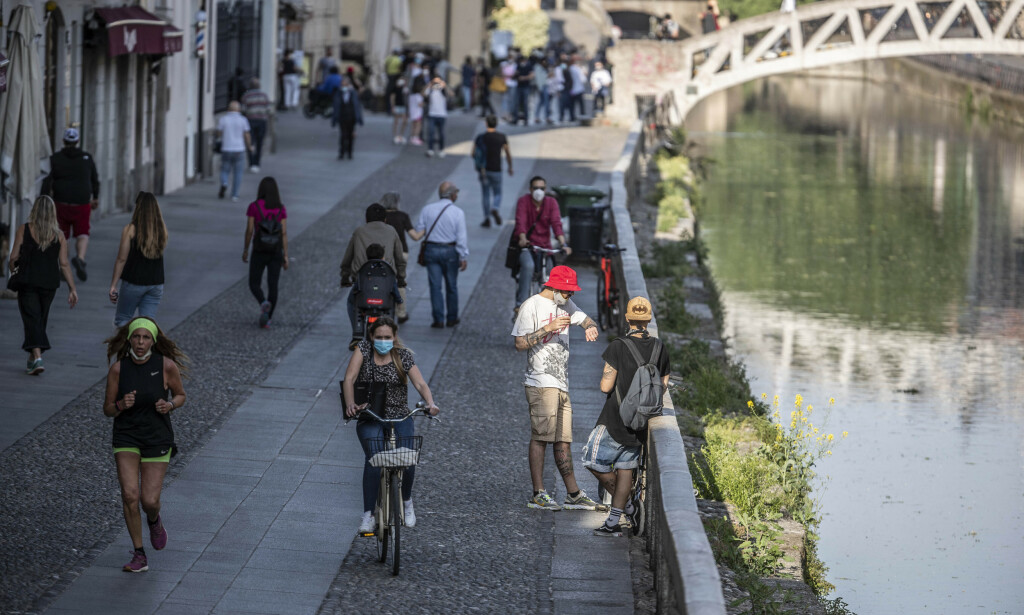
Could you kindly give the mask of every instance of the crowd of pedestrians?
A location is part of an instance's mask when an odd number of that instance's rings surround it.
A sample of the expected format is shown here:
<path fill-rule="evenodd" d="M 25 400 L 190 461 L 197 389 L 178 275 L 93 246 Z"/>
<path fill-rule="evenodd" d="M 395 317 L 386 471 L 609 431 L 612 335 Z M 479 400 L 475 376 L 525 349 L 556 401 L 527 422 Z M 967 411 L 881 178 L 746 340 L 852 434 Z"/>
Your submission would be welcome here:
<path fill-rule="evenodd" d="M 609 517 L 595 533 L 621 536 L 623 515 L 635 529 L 638 506 L 629 490 L 645 434 L 623 420 L 620 408 L 637 372 L 650 363 L 667 380 L 668 352 L 645 331 L 653 308 L 643 297 L 631 300 L 626 315 L 630 331 L 607 347 L 600 387 L 608 398 L 584 450 L 583 463 L 612 497 L 610 508 L 589 497 L 576 480 L 572 456 L 572 410 L 568 389 L 569 326 L 581 326 L 588 343 L 598 341 L 598 325 L 571 301 L 580 289 L 575 270 L 563 265 L 544 267 L 533 247 L 551 250 L 553 237 L 570 254 L 556 200 L 547 194 L 547 180 L 535 175 L 516 203 L 511 248 L 518 248 L 513 335 L 516 350 L 528 352 L 524 388 L 531 426 L 527 456 L 533 488 L 526 506 L 536 509 L 609 510 Z M 109 366 L 103 412 L 113 419 L 113 451 L 121 490 L 124 519 L 132 541 L 131 560 L 122 568 L 129 573 L 149 570 L 142 536 L 140 507 L 146 517 L 152 549 L 164 549 L 169 537 L 160 515 L 160 494 L 168 463 L 176 451 L 170 413 L 186 404 L 182 377 L 187 371 L 187 357 L 156 323 L 164 285 L 164 255 L 170 238 L 155 194 L 140 191 L 129 223 L 123 227 L 108 295 L 116 307 L 111 338 L 106 340 Z M 407 407 L 410 382 L 434 415 L 439 411 L 411 352 L 398 340 L 399 327 L 410 319 L 405 293 L 410 239 L 421 242 L 416 262 L 426 269 L 430 294 L 431 329 L 460 325 L 458 277 L 469 261 L 467 224 L 456 184 L 447 180 L 438 187 L 438 200 L 424 206 L 415 220 L 400 209 L 400 195 L 391 191 L 366 208 L 364 224 L 353 231 L 340 265 L 341 286 L 350 288 L 346 308 L 355 332 L 360 269 L 370 262 L 384 262 L 394 274 L 395 315 L 376 318 L 352 344 L 344 386 L 347 418 L 360 414 L 355 388 L 370 383 L 379 388 L 386 418 L 403 416 Z M 67 284 L 70 308 L 78 301 L 72 266 L 79 280 L 85 281 L 90 212 L 99 194 L 98 174 L 90 156 L 78 148 L 78 130 L 66 131 L 63 150 L 54 155 L 44 194 L 35 201 L 27 223 L 18 228 L 8 267 L 19 276 L 18 304 L 24 327 L 23 349 L 28 353 L 26 374 L 43 373 L 42 353 L 50 347 L 46 334 L 48 313 L 62 277 Z M 597 60 L 589 72 L 578 56 L 514 55 L 493 70 L 467 56 L 461 68 L 461 98 L 465 111 L 493 109 L 496 95 L 506 123 L 553 121 L 550 105 L 559 100 L 559 116 L 574 120 L 588 86 L 601 110 L 610 94 L 611 73 Z M 452 65 L 418 54 L 408 62 L 390 56 L 386 66 L 395 143 L 418 143 L 423 120 L 427 122 L 427 156 L 445 157 L 445 126 L 453 91 L 445 81 Z M 257 325 L 269 329 L 276 311 L 281 271 L 289 269 L 287 210 L 274 177 L 261 179 L 255 199 L 247 206 L 242 259 L 248 266 L 249 288 L 258 306 Z M 222 160 L 218 197 L 238 201 L 246 154 L 249 171 L 259 172 L 263 139 L 274 108 L 255 78 L 218 121 L 216 133 Z M 473 158 L 482 188 L 482 227 L 500 226 L 503 172 L 514 175 L 512 149 L 495 113 L 486 116 L 486 130 L 474 140 Z M 316 70 L 333 102 L 332 124 L 340 127 L 339 158 L 352 158 L 356 126 L 364 123 L 358 85 L 351 74 L 342 76 L 328 49 Z M 357 433 L 367 459 L 363 475 L 364 512 L 359 531 L 371 531 L 380 471 L 370 465 L 370 441 L 381 436 L 381 424 L 360 415 Z M 282 66 L 286 107 L 293 109 L 301 59 L 288 53 Z M 548 444 L 567 494 L 560 505 L 542 481 Z M 402 489 L 406 526 L 416 525 L 411 495 L 415 472 L 408 470 Z M 415 434 L 410 418 L 395 426 L 399 438 Z M 541 269 L 551 272 L 531 297 L 530 284 Z M 76 255 L 69 260 L 68 241 L 76 238 Z"/>

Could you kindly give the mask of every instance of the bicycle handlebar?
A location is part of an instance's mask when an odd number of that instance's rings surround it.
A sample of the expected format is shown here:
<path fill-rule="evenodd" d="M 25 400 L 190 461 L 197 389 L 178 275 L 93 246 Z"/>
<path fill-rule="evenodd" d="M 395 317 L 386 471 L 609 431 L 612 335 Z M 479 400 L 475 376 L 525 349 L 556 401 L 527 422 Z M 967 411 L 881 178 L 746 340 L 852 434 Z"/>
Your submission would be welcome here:
<path fill-rule="evenodd" d="M 430 414 L 425 402 L 421 400 L 417 403 L 415 408 L 411 410 L 408 414 L 400 418 L 386 419 L 379 416 L 367 407 L 357 412 L 355 417 L 345 419 L 346 422 L 363 414 L 367 414 L 379 422 L 386 423 L 399 423 L 413 416 L 418 413 L 424 414 L 428 419 L 440 422 L 440 419 Z"/>
<path fill-rule="evenodd" d="M 552 255 L 557 254 L 564 252 L 564 248 L 555 249 L 551 249 L 540 247 L 541 246 L 530 245 L 528 249 L 534 251 Z"/>
<path fill-rule="evenodd" d="M 607 244 L 600 250 L 588 250 L 588 254 L 592 256 L 603 257 L 609 256 L 627 251 L 627 248 L 621 248 L 613 244 Z"/>

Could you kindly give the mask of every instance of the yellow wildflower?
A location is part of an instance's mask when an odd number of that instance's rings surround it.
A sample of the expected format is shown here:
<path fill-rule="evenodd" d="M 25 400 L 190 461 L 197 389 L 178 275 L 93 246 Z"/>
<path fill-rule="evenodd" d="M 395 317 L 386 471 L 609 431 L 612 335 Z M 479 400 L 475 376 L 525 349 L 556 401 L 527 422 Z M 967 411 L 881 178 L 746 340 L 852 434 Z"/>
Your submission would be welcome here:
<path fill-rule="evenodd" d="M 767 393 L 762 393 L 761 395 L 761 399 L 767 399 Z"/>
<path fill-rule="evenodd" d="M 844 431 L 842 434 L 842 437 L 845 438 L 848 436 L 848 431 Z"/>
<path fill-rule="evenodd" d="M 819 433 L 819 429 L 815 427 L 814 429 L 813 427 L 813 432 L 814 434 L 818 434 Z"/>
<path fill-rule="evenodd" d="M 808 405 L 807 408 L 807 412 L 810 413 L 813 411 L 813 407 L 812 405 Z"/>
<path fill-rule="evenodd" d="M 754 402 L 749 400 L 748 400 L 747 404 L 748 408 L 753 409 L 754 405 Z"/>
<path fill-rule="evenodd" d="M 803 399 L 801 395 L 798 393 L 795 397 L 795 406 L 800 407 L 802 404 Z"/>
<path fill-rule="evenodd" d="M 829 400 L 829 405 L 833 405 L 835 404 L 835 400 L 834 397 L 830 397 Z"/>
<path fill-rule="evenodd" d="M 827 440 L 830 442 L 834 439 L 834 435 L 832 434 L 828 434 L 827 436 Z"/>

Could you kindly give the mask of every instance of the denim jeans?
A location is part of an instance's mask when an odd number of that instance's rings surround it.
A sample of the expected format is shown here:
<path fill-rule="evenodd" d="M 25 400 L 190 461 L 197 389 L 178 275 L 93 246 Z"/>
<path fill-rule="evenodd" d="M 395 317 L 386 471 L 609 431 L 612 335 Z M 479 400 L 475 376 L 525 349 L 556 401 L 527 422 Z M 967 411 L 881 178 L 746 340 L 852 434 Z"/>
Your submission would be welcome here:
<path fill-rule="evenodd" d="M 445 138 L 444 131 L 447 117 L 440 117 L 430 116 L 427 118 L 428 124 L 428 149 L 434 149 L 435 136 L 438 143 L 438 150 L 444 150 L 445 144 Z"/>
<path fill-rule="evenodd" d="M 552 257 L 548 255 L 544 255 L 525 249 L 520 252 L 519 261 L 520 268 L 519 270 L 516 297 L 516 304 L 517 306 L 530 297 L 530 283 L 537 268 L 540 263 L 538 258 L 545 256 L 549 259 L 549 271 L 554 265 L 554 261 Z"/>
<path fill-rule="evenodd" d="M 362 486 L 364 511 L 373 511 L 376 503 L 380 482 L 380 469 L 370 465 L 369 459 L 380 450 L 375 450 L 373 438 L 384 438 L 384 429 L 382 424 L 374 420 L 359 420 L 356 427 L 357 435 L 365 456 Z M 415 476 L 415 466 L 410 466 L 403 472 L 402 487 L 402 497 L 405 502 L 411 499 L 411 493 Z M 410 418 L 394 425 L 395 436 L 399 439 L 398 443 L 401 447 L 401 438 L 415 436 L 414 421 Z"/>
<path fill-rule="evenodd" d="M 470 110 L 473 106 L 472 101 L 472 88 L 465 84 L 462 88 L 464 107 L 466 110 Z"/>
<path fill-rule="evenodd" d="M 233 198 L 238 196 L 239 189 L 244 171 L 243 163 L 245 159 L 245 151 L 237 152 L 221 152 L 221 167 L 220 180 L 221 186 L 227 186 L 229 177 L 233 178 L 233 182 L 231 186 L 231 195 Z"/>
<path fill-rule="evenodd" d="M 156 285 L 144 286 L 132 284 L 124 280 L 121 280 L 115 312 L 114 325 L 119 327 L 131 321 L 135 317 L 136 309 L 139 316 L 151 318 L 155 318 L 163 293 L 163 285 Z"/>
<path fill-rule="evenodd" d="M 249 166 L 259 166 L 261 161 L 262 147 L 267 130 L 267 120 L 263 119 L 251 119 L 250 121 L 252 144 L 252 151 L 249 155 Z"/>
<path fill-rule="evenodd" d="M 517 87 L 513 85 L 508 87 L 507 91 L 505 93 L 503 101 L 503 111 L 505 115 L 511 117 L 513 113 L 516 99 L 516 93 Z"/>
<path fill-rule="evenodd" d="M 551 109 L 551 95 L 545 86 L 544 88 L 540 88 L 538 101 L 535 113 L 535 119 L 539 121 L 542 115 L 543 115 L 546 121 L 552 120 Z"/>
<path fill-rule="evenodd" d="M 430 290 L 433 322 L 443 324 L 453 322 L 458 319 L 458 297 L 457 282 L 460 260 L 455 246 L 427 243 L 424 248 L 424 253 L 428 275 L 428 282 Z M 445 291 L 442 295 L 442 281 L 445 287 Z"/>
<path fill-rule="evenodd" d="M 500 211 L 500 207 L 502 194 L 502 175 L 501 171 L 494 172 L 490 171 L 486 171 L 481 178 L 482 202 L 484 218 L 486 220 L 492 211 Z"/>
<path fill-rule="evenodd" d="M 517 97 L 516 95 L 515 115 L 513 119 L 517 120 L 521 119 L 528 123 L 529 121 L 529 110 L 530 88 L 529 86 L 520 85 L 516 91 Z"/>

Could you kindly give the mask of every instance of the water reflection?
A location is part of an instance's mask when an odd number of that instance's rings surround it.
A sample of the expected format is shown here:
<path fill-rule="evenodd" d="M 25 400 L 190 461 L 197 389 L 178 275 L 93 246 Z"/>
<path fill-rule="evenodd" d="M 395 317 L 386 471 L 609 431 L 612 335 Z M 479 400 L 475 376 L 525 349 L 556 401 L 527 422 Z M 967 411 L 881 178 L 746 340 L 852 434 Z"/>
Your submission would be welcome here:
<path fill-rule="evenodd" d="M 732 91 L 708 103 L 737 111 L 703 115 L 726 123 L 689 124 L 692 134 L 718 162 L 707 185 L 702 225 L 728 311 L 726 333 L 754 379 L 755 393 L 801 394 L 820 408 L 830 395 L 839 401 L 831 426 L 852 435 L 820 468 L 831 479 L 823 497 L 822 552 L 838 590 L 858 613 L 911 613 L 1022 612 L 1024 601 L 1024 415 L 1021 376 L 1024 352 L 1024 132 L 1012 127 L 971 123 L 959 109 L 898 93 L 895 88 L 858 82 L 782 77 Z"/>

